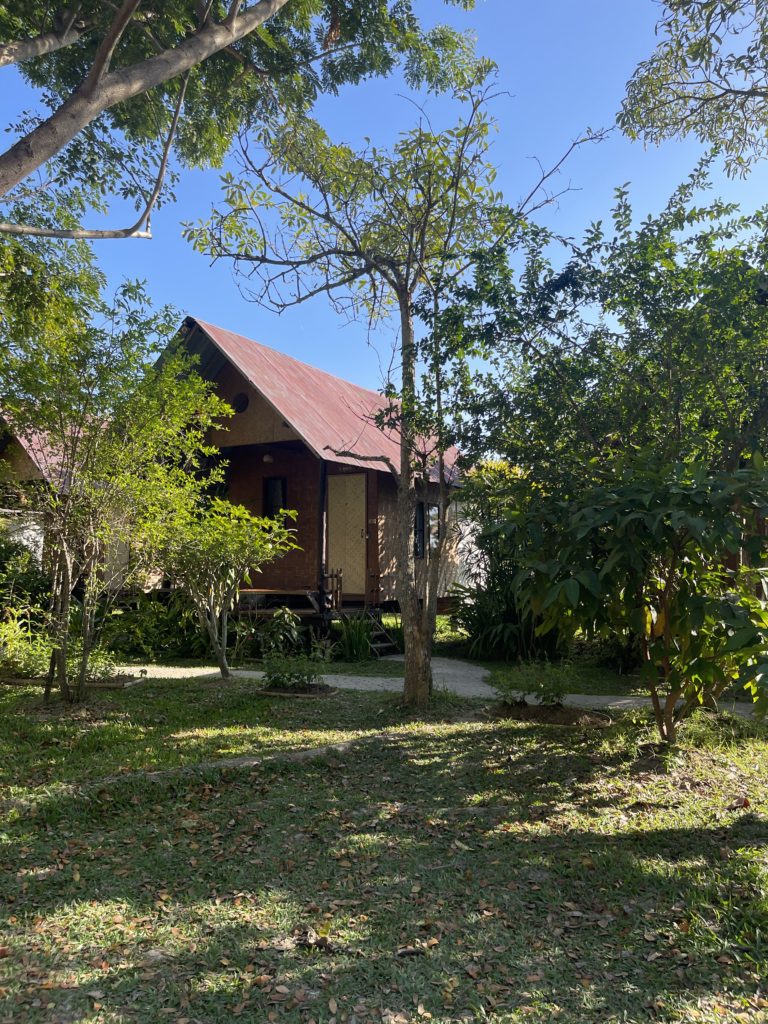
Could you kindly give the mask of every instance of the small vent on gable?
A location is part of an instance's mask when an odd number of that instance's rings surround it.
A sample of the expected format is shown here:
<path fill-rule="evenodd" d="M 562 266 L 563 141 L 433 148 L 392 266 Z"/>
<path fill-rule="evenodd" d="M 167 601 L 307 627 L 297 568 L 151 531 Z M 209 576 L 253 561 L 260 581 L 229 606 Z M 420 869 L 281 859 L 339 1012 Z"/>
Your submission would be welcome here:
<path fill-rule="evenodd" d="M 242 413 L 249 407 L 249 398 L 247 394 L 243 393 L 239 393 L 234 396 L 230 403 L 236 414 Z"/>

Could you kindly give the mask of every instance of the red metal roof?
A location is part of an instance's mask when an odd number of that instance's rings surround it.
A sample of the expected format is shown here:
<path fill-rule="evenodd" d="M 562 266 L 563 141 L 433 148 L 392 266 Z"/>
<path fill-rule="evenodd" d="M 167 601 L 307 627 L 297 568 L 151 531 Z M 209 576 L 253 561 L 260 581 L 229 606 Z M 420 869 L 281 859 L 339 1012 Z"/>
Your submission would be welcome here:
<path fill-rule="evenodd" d="M 188 325 L 197 325 L 220 352 L 272 406 L 318 457 L 333 462 L 387 471 L 386 459 L 399 470 L 399 440 L 395 432 L 380 430 L 374 421 L 375 414 L 388 407 L 388 401 L 378 393 L 339 378 L 242 336 L 195 318 L 188 318 Z M 448 465 L 455 463 L 456 453 L 453 449 L 446 459 Z"/>
<path fill-rule="evenodd" d="M 17 443 L 35 468 L 47 482 L 57 487 L 63 487 L 67 485 L 67 475 L 62 464 L 62 457 L 48 436 L 43 432 L 16 430 L 11 422 L 7 418 L 0 416 L 0 433 L 5 429 L 10 437 Z"/>

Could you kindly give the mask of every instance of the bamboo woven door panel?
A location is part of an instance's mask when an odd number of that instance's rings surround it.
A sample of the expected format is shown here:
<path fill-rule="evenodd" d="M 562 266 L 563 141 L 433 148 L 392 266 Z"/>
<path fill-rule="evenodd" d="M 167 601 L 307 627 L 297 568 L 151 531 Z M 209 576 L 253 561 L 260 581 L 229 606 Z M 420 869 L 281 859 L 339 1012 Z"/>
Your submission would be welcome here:
<path fill-rule="evenodd" d="M 345 475 L 329 475 L 328 480 L 328 566 L 330 570 L 341 569 L 343 573 L 342 586 L 343 594 L 366 594 L 366 475 L 361 473 Z"/>

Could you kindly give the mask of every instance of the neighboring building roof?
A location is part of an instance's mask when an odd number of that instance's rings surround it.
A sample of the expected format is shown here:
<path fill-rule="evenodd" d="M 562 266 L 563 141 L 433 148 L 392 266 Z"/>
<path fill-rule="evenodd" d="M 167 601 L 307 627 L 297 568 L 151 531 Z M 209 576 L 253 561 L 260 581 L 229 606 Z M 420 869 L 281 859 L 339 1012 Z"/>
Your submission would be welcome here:
<path fill-rule="evenodd" d="M 27 459 L 30 465 L 45 481 L 59 487 L 63 482 L 63 472 L 61 468 L 61 459 L 57 455 L 47 435 L 41 432 L 14 430 L 11 424 L 0 415 L 0 454 L 4 451 L 10 442 L 15 442 L 19 450 Z"/>
<path fill-rule="evenodd" d="M 396 432 L 379 429 L 374 420 L 376 414 L 388 408 L 389 403 L 381 394 L 344 380 L 240 335 L 189 316 L 185 323 L 191 335 L 196 326 L 214 346 L 264 398 L 317 456 L 328 461 L 384 471 L 388 470 L 387 460 L 397 470 L 399 466 L 399 440 Z M 453 448 L 446 456 L 446 465 L 452 468 L 459 454 Z M 200 372 L 207 372 L 204 362 Z"/>

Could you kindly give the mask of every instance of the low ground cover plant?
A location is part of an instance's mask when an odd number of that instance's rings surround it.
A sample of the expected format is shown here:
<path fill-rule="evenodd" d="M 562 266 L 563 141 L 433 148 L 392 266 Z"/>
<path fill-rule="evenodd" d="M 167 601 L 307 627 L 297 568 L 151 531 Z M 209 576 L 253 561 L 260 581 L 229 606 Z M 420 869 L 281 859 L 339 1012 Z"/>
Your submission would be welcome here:
<path fill-rule="evenodd" d="M 33 615 L 31 609 L 6 609 L 4 621 L 0 621 L 0 676 L 14 678 L 31 678 L 43 676 L 47 672 L 50 660 L 51 644 L 43 634 L 41 626 L 33 621 Z"/>
<path fill-rule="evenodd" d="M 510 686 L 510 675 L 501 677 L 502 681 L 497 679 L 496 685 L 506 697 L 515 697 L 523 701 L 530 697 L 534 698 L 538 703 L 545 705 L 561 705 L 567 692 L 566 678 L 569 670 L 567 666 L 544 663 L 528 663 L 520 666 L 520 670 L 513 676 L 515 689 Z"/>
<path fill-rule="evenodd" d="M 338 657 L 347 662 L 363 662 L 372 659 L 371 643 L 373 632 L 373 622 L 367 615 L 344 615 L 334 624 Z"/>
<path fill-rule="evenodd" d="M 201 632 L 192 604 L 181 591 L 161 589 L 147 593 L 140 591 L 129 596 L 109 614 L 104 633 L 104 641 L 117 657 L 124 659 L 158 660 L 179 657 L 204 657 L 209 654 L 209 644 Z"/>
<path fill-rule="evenodd" d="M 315 659 L 303 654 L 297 655 L 288 655 L 280 653 L 270 653 L 264 657 L 263 663 L 265 688 L 302 692 L 309 691 L 320 683 L 320 672 L 323 665 Z"/>

